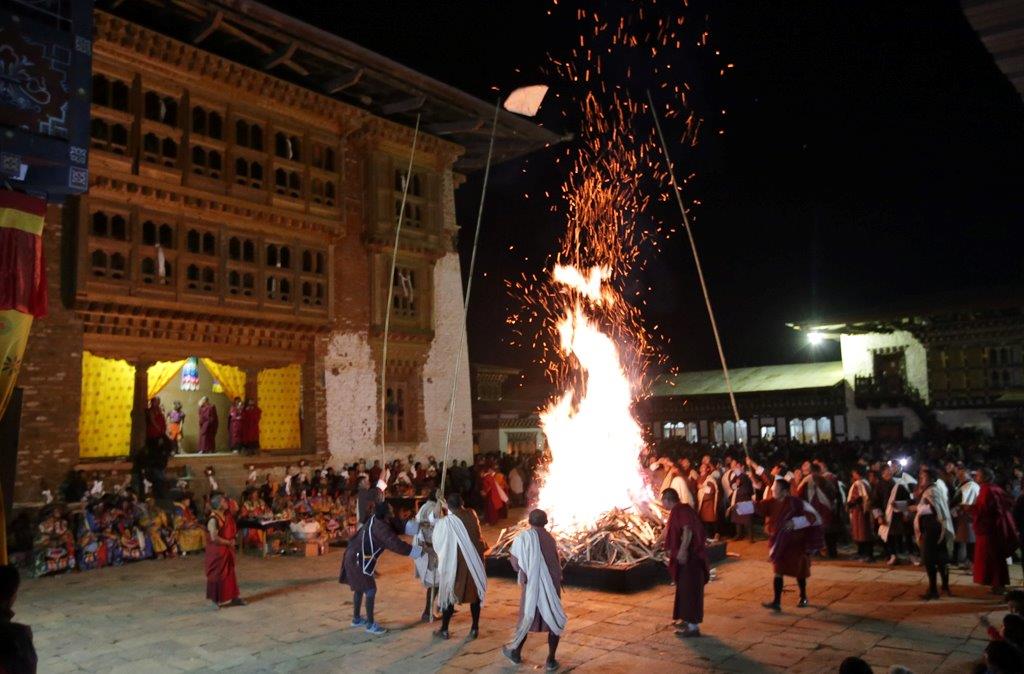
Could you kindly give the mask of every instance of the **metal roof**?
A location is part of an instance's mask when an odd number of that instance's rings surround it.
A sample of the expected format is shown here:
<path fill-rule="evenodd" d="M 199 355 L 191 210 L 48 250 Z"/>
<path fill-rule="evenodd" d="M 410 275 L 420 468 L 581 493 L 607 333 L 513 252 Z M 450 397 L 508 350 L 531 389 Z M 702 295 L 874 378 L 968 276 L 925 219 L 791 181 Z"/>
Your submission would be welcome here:
<path fill-rule="evenodd" d="M 489 103 L 345 39 L 252 0 L 97 0 L 97 8 L 204 50 L 363 109 L 379 117 L 412 127 L 419 112 L 423 130 L 466 149 L 455 165 L 456 171 L 471 172 L 484 166 L 496 100 Z M 499 115 L 493 160 L 496 164 L 560 142 L 566 138 L 503 109 Z"/>
<path fill-rule="evenodd" d="M 1019 93 L 1024 97 L 1024 0 L 960 0 L 965 15 L 987 49 L 991 53 L 996 64 Z"/>
<path fill-rule="evenodd" d="M 833 387 L 844 379 L 842 361 L 807 363 L 762 366 L 730 369 L 729 373 L 733 391 L 738 394 L 773 391 Z M 727 394 L 727 389 L 722 371 L 719 369 L 684 373 L 671 377 L 662 378 L 653 386 L 653 396 L 687 396 Z"/>

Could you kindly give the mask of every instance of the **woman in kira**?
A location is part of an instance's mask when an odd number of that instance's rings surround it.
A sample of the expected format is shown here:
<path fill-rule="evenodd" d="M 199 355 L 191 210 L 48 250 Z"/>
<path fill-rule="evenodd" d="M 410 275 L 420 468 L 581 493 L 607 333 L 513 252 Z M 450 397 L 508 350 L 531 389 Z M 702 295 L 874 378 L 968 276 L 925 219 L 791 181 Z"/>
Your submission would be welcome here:
<path fill-rule="evenodd" d="M 142 514 L 133 495 L 129 493 L 122 501 L 116 516 L 116 528 L 121 549 L 122 560 L 130 562 L 149 558 L 153 556 L 152 545 L 139 523 Z"/>
<path fill-rule="evenodd" d="M 174 503 L 173 519 L 175 535 L 183 555 L 204 550 L 206 546 L 206 535 L 205 530 L 197 519 L 192 509 L 191 496 L 186 493 L 180 500 Z"/>
<path fill-rule="evenodd" d="M 157 505 L 154 498 L 150 496 L 146 500 L 139 523 L 145 530 L 151 543 L 154 556 L 161 556 L 166 558 L 175 557 L 180 551 L 172 524 L 167 512 Z"/>

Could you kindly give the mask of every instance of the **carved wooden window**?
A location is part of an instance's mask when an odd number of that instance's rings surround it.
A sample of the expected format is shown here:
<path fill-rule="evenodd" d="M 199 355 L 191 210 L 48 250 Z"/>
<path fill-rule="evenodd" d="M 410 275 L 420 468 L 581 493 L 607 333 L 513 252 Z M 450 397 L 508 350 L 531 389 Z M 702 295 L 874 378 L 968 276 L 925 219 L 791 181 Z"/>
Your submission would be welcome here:
<path fill-rule="evenodd" d="M 129 112 L 130 87 L 126 82 L 103 74 L 94 74 L 92 80 L 92 104 L 126 112 Z"/>
<path fill-rule="evenodd" d="M 154 246 L 159 245 L 163 248 L 168 249 L 175 249 L 174 225 L 164 222 L 162 223 L 151 220 L 146 220 L 142 226 L 142 244 L 146 246 Z"/>
<path fill-rule="evenodd" d="M 405 171 L 396 168 L 394 175 L 393 197 L 394 201 L 394 215 L 396 222 L 402 211 L 403 194 L 405 198 L 405 207 L 402 227 L 417 229 L 423 228 L 424 223 L 423 218 L 426 206 L 425 195 L 425 179 L 419 172 L 412 172 L 406 195 L 405 193 Z"/>
<path fill-rule="evenodd" d="M 164 260 L 162 271 L 159 267 L 160 257 L 155 253 L 150 253 L 141 258 L 140 265 L 140 277 L 143 283 L 149 285 L 167 285 L 171 283 L 172 275 L 172 267 L 169 261 Z"/>
<path fill-rule="evenodd" d="M 324 306 L 326 290 L 323 283 L 314 281 L 303 281 L 301 289 L 301 300 L 303 305 L 309 306 L 320 307 Z"/>
<path fill-rule="evenodd" d="M 415 440 L 416 430 L 414 420 L 414 400 L 410 383 L 405 381 L 389 381 L 387 386 L 385 403 L 386 419 L 386 439 L 397 441 L 408 441 Z"/>
<path fill-rule="evenodd" d="M 242 119 L 238 119 L 235 124 L 235 143 L 242 147 L 257 151 L 262 151 L 264 146 L 263 129 L 261 125 L 256 123 L 252 123 Z"/>
<path fill-rule="evenodd" d="M 241 157 L 235 160 L 235 181 L 237 184 L 244 185 L 258 189 L 262 189 L 264 182 L 264 168 L 262 162 Z"/>
<path fill-rule="evenodd" d="M 216 272 L 213 267 L 206 265 L 191 263 L 186 270 L 186 288 L 190 290 L 205 293 L 212 293 L 216 292 Z"/>
<path fill-rule="evenodd" d="M 279 194 L 293 197 L 294 198 L 300 198 L 302 191 L 302 179 L 301 175 L 298 171 L 281 168 L 280 167 L 275 170 L 275 191 Z"/>
<path fill-rule="evenodd" d="M 210 232 L 190 228 L 186 236 L 186 248 L 188 252 L 195 254 L 199 254 L 212 256 L 217 254 L 217 244 L 216 235 Z"/>
<path fill-rule="evenodd" d="M 313 142 L 311 148 L 311 163 L 313 167 L 325 171 L 336 172 L 336 158 L 334 149 L 321 143 Z"/>
<path fill-rule="evenodd" d="M 336 190 L 334 182 L 328 179 L 323 179 L 314 177 L 311 181 L 310 197 L 315 203 L 330 206 L 334 206 L 336 202 Z"/>
<path fill-rule="evenodd" d="M 174 127 L 178 127 L 178 100 L 174 97 L 164 94 L 152 91 L 147 91 L 143 97 L 144 118 Z"/>
<path fill-rule="evenodd" d="M 128 141 L 129 137 L 127 125 L 115 122 L 108 122 L 97 117 L 91 120 L 91 144 L 93 148 L 124 156 L 128 153 Z"/>
<path fill-rule="evenodd" d="M 301 141 L 297 135 L 279 131 L 275 135 L 275 155 L 281 158 L 297 162 L 301 162 Z"/>
<path fill-rule="evenodd" d="M 392 295 L 392 310 L 395 316 L 406 318 L 416 318 L 418 311 L 418 301 L 416 284 L 417 280 L 416 271 L 410 268 L 395 267 L 394 284 Z"/>
<path fill-rule="evenodd" d="M 291 248 L 285 245 L 271 244 L 266 245 L 266 256 L 265 260 L 266 266 L 287 269 L 291 269 Z"/>
<path fill-rule="evenodd" d="M 197 145 L 192 147 L 191 156 L 191 164 L 192 172 L 198 175 L 204 175 L 214 179 L 221 179 L 223 168 L 223 163 L 221 151 L 214 149 L 208 149 Z"/>
<path fill-rule="evenodd" d="M 102 211 L 97 211 L 92 214 L 91 223 L 91 235 L 95 237 L 114 239 L 122 241 L 128 241 L 128 231 L 127 220 L 125 216 L 121 214 L 112 214 Z"/>
<path fill-rule="evenodd" d="M 125 276 L 127 264 L 125 255 L 119 252 L 109 253 L 103 250 L 98 249 L 92 251 L 90 255 L 91 272 L 94 277 L 103 278 L 108 278 L 114 280 L 122 280 Z"/>
<path fill-rule="evenodd" d="M 255 262 L 255 245 L 253 240 L 236 236 L 232 236 L 229 240 L 228 247 L 228 256 L 230 260 L 247 262 L 251 263 Z"/>
<path fill-rule="evenodd" d="M 204 136 L 208 138 L 219 140 L 223 139 L 223 118 L 221 114 L 214 110 L 209 110 L 200 106 L 193 106 L 192 111 L 192 121 L 191 130 L 193 135 Z"/>
<path fill-rule="evenodd" d="M 269 274 L 266 277 L 266 299 L 271 301 L 283 303 L 290 303 L 292 300 L 292 283 L 289 277 L 279 275 Z"/>
<path fill-rule="evenodd" d="M 143 138 L 142 157 L 145 161 L 169 167 L 176 167 L 178 156 L 178 144 L 173 138 L 160 136 L 155 133 L 149 132 Z"/>
<path fill-rule="evenodd" d="M 233 270 L 228 273 L 228 294 L 236 296 L 250 297 L 254 294 L 255 276 L 251 273 Z"/>
<path fill-rule="evenodd" d="M 325 274 L 325 263 L 326 257 L 325 253 L 320 251 L 304 250 L 302 256 L 302 272 L 320 275 Z"/>

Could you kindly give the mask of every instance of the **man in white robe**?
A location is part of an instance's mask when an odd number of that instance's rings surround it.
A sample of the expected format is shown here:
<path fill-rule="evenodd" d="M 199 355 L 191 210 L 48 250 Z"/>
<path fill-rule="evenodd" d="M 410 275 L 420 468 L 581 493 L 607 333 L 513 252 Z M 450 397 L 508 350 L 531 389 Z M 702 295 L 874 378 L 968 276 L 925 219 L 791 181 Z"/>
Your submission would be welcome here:
<path fill-rule="evenodd" d="M 468 637 L 473 640 L 478 636 L 481 605 L 486 593 L 487 581 L 482 555 L 487 547 L 481 536 L 478 517 L 474 511 L 463 507 L 461 495 L 452 492 L 447 498 L 448 514 L 437 521 L 432 534 L 434 550 L 437 555 L 438 602 L 442 610 L 442 627 L 434 634 L 443 639 L 449 639 L 449 625 L 457 603 L 469 603 L 471 608 L 472 624 Z"/>
<path fill-rule="evenodd" d="M 544 511 L 537 509 L 528 514 L 530 527 L 519 535 L 512 544 L 510 560 L 518 575 L 518 581 L 522 588 L 520 611 L 516 631 L 511 642 L 502 648 L 502 653 L 511 663 L 522 664 L 521 652 L 529 632 L 548 632 L 549 653 L 546 663 L 546 671 L 556 671 L 559 665 L 555 657 L 560 638 L 568 621 L 560 599 L 561 570 L 555 540 L 546 529 L 547 517 Z"/>

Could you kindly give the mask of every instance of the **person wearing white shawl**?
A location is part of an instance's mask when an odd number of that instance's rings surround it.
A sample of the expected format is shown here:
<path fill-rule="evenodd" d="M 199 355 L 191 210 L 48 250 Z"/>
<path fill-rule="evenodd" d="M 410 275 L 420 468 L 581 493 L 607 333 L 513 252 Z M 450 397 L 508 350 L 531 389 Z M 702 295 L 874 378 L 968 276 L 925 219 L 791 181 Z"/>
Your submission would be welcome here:
<path fill-rule="evenodd" d="M 536 509 L 530 512 L 528 519 L 530 526 L 512 542 L 510 562 L 518 575 L 518 582 L 522 588 L 519 618 L 513 640 L 502 648 L 502 653 L 512 664 L 522 664 L 521 652 L 529 632 L 548 632 L 548 644 L 549 650 L 546 666 L 546 671 L 556 671 L 559 666 L 555 656 L 560 638 L 566 627 L 567 619 L 560 599 L 561 569 L 555 540 L 545 528 L 548 522 L 546 512 Z"/>
<path fill-rule="evenodd" d="M 958 506 L 952 509 L 954 515 L 956 536 L 954 561 L 962 563 L 965 568 L 970 568 L 974 553 L 975 538 L 971 513 L 980 492 L 980 487 L 974 479 L 974 472 L 961 465 L 957 469 L 960 495 Z"/>
<path fill-rule="evenodd" d="M 481 604 L 485 596 L 487 585 L 487 579 L 482 556 L 487 547 L 480 532 L 479 521 L 475 512 L 463 507 L 461 495 L 452 492 L 446 498 L 449 514 L 437 520 L 432 533 L 434 551 L 437 555 L 438 603 L 442 610 L 442 627 L 434 634 L 443 639 L 449 639 L 449 626 L 457 603 L 470 603 L 472 625 L 468 635 L 471 640 L 478 636 Z"/>
<path fill-rule="evenodd" d="M 423 585 L 426 593 L 425 607 L 421 617 L 421 622 L 429 622 L 433 616 L 432 610 L 435 591 L 437 587 L 437 574 L 438 558 L 432 546 L 433 530 L 440 513 L 440 509 L 436 497 L 432 495 L 420 508 L 415 519 L 419 526 L 418 530 L 413 539 L 413 544 L 423 547 L 425 554 L 414 560 L 414 573 Z"/>
<path fill-rule="evenodd" d="M 921 552 L 922 562 L 926 569 L 929 581 L 929 591 L 921 597 L 925 600 L 938 599 L 937 576 L 941 575 L 943 593 L 951 596 L 948 565 L 949 561 L 948 546 L 952 543 L 954 536 L 954 527 L 948 504 L 948 489 L 943 481 L 939 479 L 937 471 L 930 467 L 921 467 L 919 475 L 917 504 L 911 507 L 915 510 L 914 523 L 914 530 Z"/>

